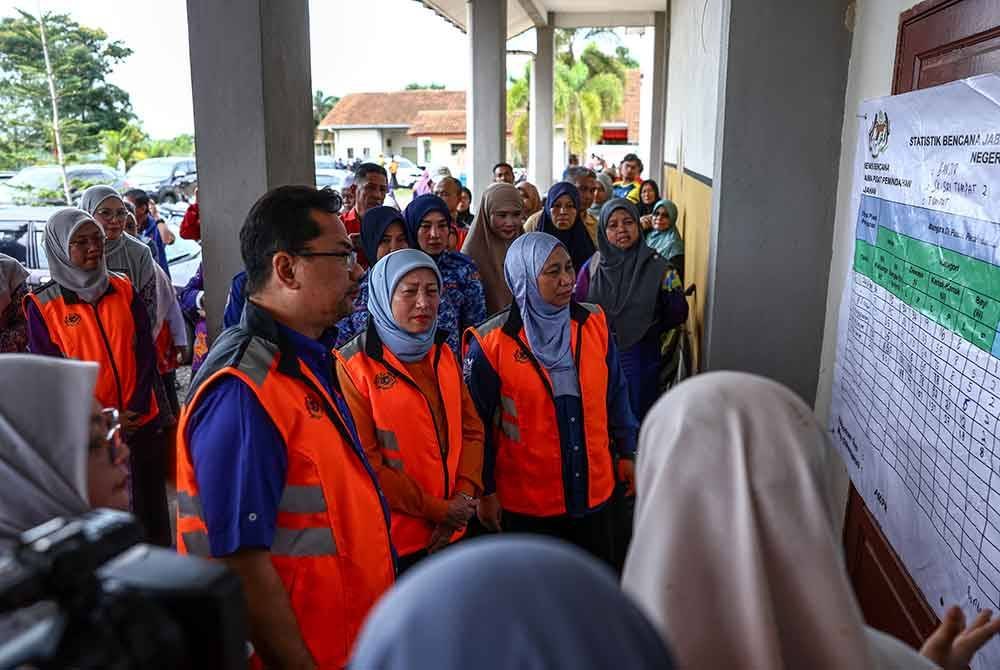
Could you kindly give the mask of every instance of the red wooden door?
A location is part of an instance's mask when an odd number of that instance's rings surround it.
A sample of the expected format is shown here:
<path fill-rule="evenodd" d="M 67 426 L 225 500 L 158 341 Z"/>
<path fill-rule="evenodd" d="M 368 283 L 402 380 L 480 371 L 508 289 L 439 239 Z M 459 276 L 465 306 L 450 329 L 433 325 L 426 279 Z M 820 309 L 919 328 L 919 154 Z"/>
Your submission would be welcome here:
<path fill-rule="evenodd" d="M 983 73 L 1000 71 L 1000 0 L 928 0 L 901 14 L 892 93 L 897 94 L 932 86 Z M 845 554 L 848 570 L 866 620 L 869 624 L 918 648 L 937 624 L 937 618 L 883 534 L 858 492 L 851 486 L 844 536 Z"/>

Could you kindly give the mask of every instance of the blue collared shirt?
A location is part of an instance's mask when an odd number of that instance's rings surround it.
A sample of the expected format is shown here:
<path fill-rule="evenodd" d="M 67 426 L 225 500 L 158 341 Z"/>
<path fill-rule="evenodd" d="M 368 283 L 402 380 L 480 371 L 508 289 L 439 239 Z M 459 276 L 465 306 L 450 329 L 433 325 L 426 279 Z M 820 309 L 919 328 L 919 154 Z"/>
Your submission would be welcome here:
<path fill-rule="evenodd" d="M 286 446 L 279 432 L 252 390 L 241 380 L 230 374 L 213 383 L 193 412 L 187 426 L 187 437 L 213 556 L 224 556 L 246 548 L 269 549 L 274 539 L 278 506 L 284 489 L 288 465 Z M 334 368 L 331 350 L 335 341 L 335 332 L 331 330 L 317 341 L 282 325 L 277 324 L 280 334 L 331 396 L 355 443 L 354 448 L 363 457 L 358 436 L 349 411 L 334 382 Z"/>

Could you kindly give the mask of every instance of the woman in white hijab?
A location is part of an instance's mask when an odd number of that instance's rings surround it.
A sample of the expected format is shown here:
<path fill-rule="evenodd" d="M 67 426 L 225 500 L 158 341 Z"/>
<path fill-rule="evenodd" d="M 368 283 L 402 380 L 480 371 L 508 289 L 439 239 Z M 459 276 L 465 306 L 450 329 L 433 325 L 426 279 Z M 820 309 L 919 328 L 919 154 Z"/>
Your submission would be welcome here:
<path fill-rule="evenodd" d="M 98 373 L 98 364 L 30 355 L 10 354 L 0 356 L 0 379 L 19 392 L 0 394 L 0 502 L 0 547 L 14 542 L 21 533 L 57 516 L 76 516 L 95 506 L 128 510 L 127 449 L 118 438 L 114 412 L 101 411 L 93 397 Z M 43 420 L 39 420 L 38 407 L 48 407 Z"/>
<path fill-rule="evenodd" d="M 634 533 L 623 576 L 623 588 L 635 598 L 672 645 L 682 668 L 794 668 L 827 669 L 964 668 L 975 651 L 998 631 L 1000 619 L 991 623 L 985 610 L 965 632 L 961 612 L 954 608 L 924 647 L 924 658 L 897 640 L 865 626 L 843 563 L 839 531 L 843 514 L 828 476 L 837 455 L 809 409 L 793 392 L 775 382 L 747 374 L 719 372 L 698 376 L 678 386 L 655 405 L 642 428 L 637 469 L 637 496 Z"/>

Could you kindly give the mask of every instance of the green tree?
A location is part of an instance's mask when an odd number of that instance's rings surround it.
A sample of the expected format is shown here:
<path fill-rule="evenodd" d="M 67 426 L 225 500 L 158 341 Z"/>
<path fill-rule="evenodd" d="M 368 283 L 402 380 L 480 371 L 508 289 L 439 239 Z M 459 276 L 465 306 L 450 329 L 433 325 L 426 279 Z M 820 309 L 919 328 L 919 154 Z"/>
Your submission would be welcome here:
<path fill-rule="evenodd" d="M 591 75 L 587 65 L 581 61 L 570 67 L 561 62 L 556 64 L 554 76 L 554 100 L 555 118 L 563 121 L 569 152 L 583 155 L 588 145 L 598 139 L 601 133 L 601 123 L 619 111 L 623 100 L 623 84 L 614 74 L 606 73 Z"/>
<path fill-rule="evenodd" d="M 531 62 L 525 64 L 523 76 L 516 78 L 511 76 L 507 93 L 507 114 L 513 119 L 512 126 L 512 145 L 513 153 L 512 160 L 519 165 L 526 165 L 528 160 L 530 83 Z"/>
<path fill-rule="evenodd" d="M 43 13 L 59 111 L 63 149 L 69 159 L 96 152 L 100 143 L 100 132 L 106 130 L 121 130 L 132 117 L 128 94 L 105 80 L 114 65 L 133 53 L 120 42 L 110 40 L 102 30 L 82 26 L 64 14 Z M 9 167 L 15 167 L 34 156 L 52 155 L 54 151 L 52 112 L 38 20 L 31 14 L 18 9 L 18 16 L 0 19 L 0 158 Z"/>
<path fill-rule="evenodd" d="M 182 134 L 170 139 L 156 140 L 149 140 L 146 145 L 145 150 L 147 157 L 151 158 L 169 156 L 191 156 L 195 155 L 195 144 L 193 135 L 189 134 Z"/>
<path fill-rule="evenodd" d="M 406 85 L 405 90 L 443 90 L 446 88 L 445 85 L 433 82 L 428 84 L 423 84 L 415 82 L 412 82 Z"/>
<path fill-rule="evenodd" d="M 314 91 L 313 104 L 314 127 L 318 126 L 329 112 L 336 104 L 339 100 L 339 97 L 327 95 L 321 90 Z"/>
<path fill-rule="evenodd" d="M 626 72 L 635 63 L 626 47 L 619 45 L 613 55 L 602 50 L 594 40 L 620 41 L 616 32 L 606 29 L 578 30 L 558 29 L 555 34 L 554 109 L 555 122 L 564 126 L 570 151 L 579 154 L 585 153 L 587 146 L 600 138 L 601 123 L 619 113 L 623 101 Z M 526 163 L 528 155 L 530 64 L 522 76 L 510 78 L 507 94 L 507 111 L 512 120 L 512 141 L 515 158 L 519 157 Z M 581 40 L 589 40 L 580 52 L 576 43 Z"/>
<path fill-rule="evenodd" d="M 147 149 L 149 141 L 144 131 L 138 126 L 134 124 L 128 124 L 120 130 L 105 130 L 101 132 L 101 145 L 105 158 L 105 162 L 109 165 L 117 167 L 121 161 L 124 165 L 126 170 L 132 167 L 135 163 L 148 157 Z"/>

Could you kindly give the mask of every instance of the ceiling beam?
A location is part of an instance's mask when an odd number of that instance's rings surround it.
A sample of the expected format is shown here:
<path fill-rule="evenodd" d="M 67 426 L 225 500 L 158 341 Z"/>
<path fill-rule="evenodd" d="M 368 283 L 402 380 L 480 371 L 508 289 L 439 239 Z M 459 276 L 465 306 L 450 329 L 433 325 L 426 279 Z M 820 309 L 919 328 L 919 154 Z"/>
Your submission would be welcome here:
<path fill-rule="evenodd" d="M 600 27 L 628 27 L 651 26 L 655 25 L 655 12 L 624 12 L 557 12 L 552 14 L 554 27 L 570 29 L 575 28 Z"/>
<path fill-rule="evenodd" d="M 535 27 L 543 27 L 548 25 L 548 12 L 542 0 L 517 0 L 523 10 L 531 20 Z"/>

